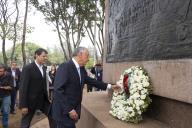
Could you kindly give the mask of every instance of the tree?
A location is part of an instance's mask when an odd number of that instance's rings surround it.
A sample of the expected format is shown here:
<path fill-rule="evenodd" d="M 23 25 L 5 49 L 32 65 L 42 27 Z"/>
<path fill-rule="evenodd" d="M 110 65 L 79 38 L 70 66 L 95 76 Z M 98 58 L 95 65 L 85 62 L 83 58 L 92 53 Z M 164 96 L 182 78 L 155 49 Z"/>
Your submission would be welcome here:
<path fill-rule="evenodd" d="M 105 0 L 100 0 L 97 2 L 96 3 L 97 0 L 95 0 L 95 2 L 93 1 L 92 0 L 92 4 L 89 5 L 90 10 L 91 9 L 90 13 L 88 13 L 86 17 L 86 21 L 85 28 L 88 35 L 93 45 L 96 45 L 97 50 L 98 48 L 99 53 L 101 56 L 101 58 L 103 58 L 104 50 L 104 30 L 105 14 Z M 95 35 L 93 28 L 94 30 L 94 22 L 96 22 L 96 26 L 98 31 L 98 38 L 95 40 L 94 41 Z"/>
<path fill-rule="evenodd" d="M 24 19 L 23 26 L 23 30 L 22 41 L 22 45 L 21 43 L 22 47 L 22 53 L 23 61 L 23 65 L 27 64 L 26 63 L 26 59 L 25 46 L 25 38 L 26 34 L 27 22 L 27 16 L 28 12 L 29 0 L 26 0 L 25 14 Z"/>
<path fill-rule="evenodd" d="M 46 18 L 47 21 L 52 23 L 55 25 L 63 52 L 66 60 L 72 57 L 72 50 L 80 45 L 82 39 L 85 35 L 85 19 L 90 17 L 89 14 L 92 9 L 88 7 L 94 7 L 92 2 L 89 0 L 48 0 L 44 2 L 44 3 L 39 0 L 31 0 L 32 4 L 39 10 L 43 13 Z M 89 20 L 91 19 L 86 19 Z"/>
<path fill-rule="evenodd" d="M 72 57 L 72 50 L 80 45 L 81 42 L 83 37 L 85 36 L 85 32 L 87 32 L 93 44 L 94 33 L 93 35 L 93 21 L 97 21 L 98 33 L 98 40 L 97 38 L 96 46 L 100 53 L 102 57 L 103 55 L 104 31 L 104 8 L 105 10 L 104 0 L 99 0 L 99 4 L 97 4 L 97 7 L 95 1 L 89 0 L 47 0 L 43 2 L 39 0 L 31 0 L 31 3 L 40 11 L 44 14 L 46 20 L 49 22 L 54 24 L 59 38 L 61 47 L 63 51 L 65 59 L 68 59 Z M 95 9 L 96 6 L 97 8 Z"/>
<path fill-rule="evenodd" d="M 40 48 L 40 46 L 34 43 L 28 42 L 26 42 L 25 47 L 26 59 L 26 63 L 29 63 L 33 61 L 34 59 L 34 53 L 36 49 Z M 21 43 L 19 43 L 15 45 L 15 53 L 13 59 L 21 66 L 24 64 L 22 63 L 23 61 L 22 52 L 21 54 L 22 48 Z M 10 56 L 12 49 L 11 47 L 10 49 L 9 49 L 6 51 L 8 56 Z"/>
<path fill-rule="evenodd" d="M 5 65 L 7 65 L 7 61 L 10 60 L 14 60 L 15 49 L 16 43 L 17 41 L 21 40 L 21 33 L 23 24 L 20 23 L 19 16 L 19 5 L 21 0 L 1 0 L 0 3 L 1 7 L 0 8 L 0 36 L 2 40 L 2 49 L 3 61 Z M 11 54 L 8 56 L 5 50 L 5 44 L 12 42 L 13 42 L 13 45 Z M 28 26 L 26 28 L 27 33 L 31 33 L 32 29 L 32 27 Z"/>
<path fill-rule="evenodd" d="M 0 0 L 0 36 L 2 40 L 2 49 L 4 64 L 7 65 L 7 62 L 8 58 L 6 54 L 5 49 L 6 40 L 9 36 L 10 38 L 10 33 L 12 32 L 14 28 L 14 24 L 17 24 L 12 21 L 13 18 L 14 20 L 15 15 L 14 15 L 17 9 L 14 8 L 17 8 L 17 2 L 18 2 L 17 0 L 13 1 L 9 2 L 11 1 L 5 0 Z M 15 4 L 16 6 L 14 7 L 13 5 Z"/>
<path fill-rule="evenodd" d="M 48 64 L 54 64 L 52 63 L 56 64 L 59 64 L 63 62 L 64 60 L 63 56 L 59 53 L 61 53 L 61 49 L 59 49 L 59 48 L 55 46 L 53 49 L 49 49 L 49 48 L 47 49 L 48 53 Z M 25 46 L 26 60 L 26 64 L 29 63 L 31 63 L 34 59 L 34 53 L 36 49 L 40 48 L 40 46 L 34 43 L 28 42 L 26 42 Z M 17 43 L 19 44 L 16 44 L 15 49 L 14 59 L 18 64 L 18 65 L 22 66 L 23 65 L 22 60 L 23 58 L 22 57 L 21 48 L 22 50 L 21 45 L 21 43 Z M 6 52 L 9 57 L 10 55 L 12 50 L 11 49 L 13 48 L 11 48 L 6 51 Z M 0 55 L 0 61 L 1 59 L 1 53 Z"/>
<path fill-rule="evenodd" d="M 48 51 L 48 59 L 51 64 L 60 64 L 64 62 L 64 56 L 62 56 L 61 51 L 62 53 L 61 49 L 55 46 L 53 49 L 47 49 Z"/>
<path fill-rule="evenodd" d="M 19 16 L 19 11 L 18 4 L 18 0 L 15 0 L 16 14 L 15 22 L 13 26 L 14 28 L 14 32 L 13 45 L 11 56 L 11 62 L 13 59 L 14 54 L 15 50 L 15 47 L 17 39 L 17 34 L 18 36 L 17 32 L 17 28 L 19 27 L 17 27 Z"/>

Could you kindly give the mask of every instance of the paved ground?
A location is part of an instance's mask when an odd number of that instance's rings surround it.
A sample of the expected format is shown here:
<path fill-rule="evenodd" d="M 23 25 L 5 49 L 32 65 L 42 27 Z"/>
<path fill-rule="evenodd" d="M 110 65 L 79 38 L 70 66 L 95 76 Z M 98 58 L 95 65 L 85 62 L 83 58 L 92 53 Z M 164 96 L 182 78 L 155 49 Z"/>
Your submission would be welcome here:
<path fill-rule="evenodd" d="M 49 125 L 48 120 L 49 119 L 45 118 L 43 119 L 42 119 L 38 121 L 31 126 L 31 128 L 49 128 Z M 86 86 L 83 91 L 83 93 L 87 93 L 86 90 Z M 78 128 L 78 126 L 75 127 Z"/>
<path fill-rule="evenodd" d="M 48 120 L 49 119 L 45 118 L 39 121 L 30 127 L 33 128 L 49 128 L 48 121 Z"/>

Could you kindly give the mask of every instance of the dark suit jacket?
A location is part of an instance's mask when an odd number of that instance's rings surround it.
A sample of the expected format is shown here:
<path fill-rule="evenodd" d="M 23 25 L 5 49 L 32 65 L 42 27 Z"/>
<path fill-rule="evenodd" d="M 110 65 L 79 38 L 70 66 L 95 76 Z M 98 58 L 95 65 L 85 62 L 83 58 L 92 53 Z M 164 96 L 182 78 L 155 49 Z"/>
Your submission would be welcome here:
<path fill-rule="evenodd" d="M 15 73 L 17 79 L 16 80 L 16 87 L 14 87 L 18 90 L 19 89 L 20 81 L 20 77 L 21 73 L 19 69 L 20 68 L 16 68 L 16 73 L 15 71 L 16 75 Z M 10 66 L 7 70 L 7 73 L 8 71 L 11 75 L 12 73 Z"/>
<path fill-rule="evenodd" d="M 94 74 L 96 79 L 100 81 L 102 81 L 103 70 L 101 69 L 97 69 L 94 67 L 91 68 L 91 73 Z"/>
<path fill-rule="evenodd" d="M 46 81 L 46 67 L 43 67 L 44 77 L 42 75 L 40 71 L 35 63 L 36 62 L 34 62 L 30 64 L 25 66 L 22 71 L 21 76 L 20 88 L 19 95 L 20 96 L 19 99 L 20 100 L 19 105 L 20 108 L 26 107 L 30 109 L 40 109 L 44 108 L 44 105 L 48 103 L 48 97 Z"/>
<path fill-rule="evenodd" d="M 53 119 L 59 122 L 65 122 L 66 124 L 75 123 L 70 119 L 68 118 L 67 120 L 66 117 L 67 117 L 69 112 L 73 109 L 75 109 L 79 116 L 80 118 L 81 105 L 82 97 L 83 87 L 85 83 L 96 87 L 101 89 L 105 89 L 107 88 L 107 84 L 99 81 L 97 81 L 87 76 L 87 73 L 84 67 L 81 68 L 81 82 L 80 84 L 80 80 L 77 69 L 76 69 L 75 65 L 72 60 L 69 61 L 64 63 L 60 65 L 56 73 L 56 75 L 54 85 L 54 95 L 52 105 L 52 115 Z"/>

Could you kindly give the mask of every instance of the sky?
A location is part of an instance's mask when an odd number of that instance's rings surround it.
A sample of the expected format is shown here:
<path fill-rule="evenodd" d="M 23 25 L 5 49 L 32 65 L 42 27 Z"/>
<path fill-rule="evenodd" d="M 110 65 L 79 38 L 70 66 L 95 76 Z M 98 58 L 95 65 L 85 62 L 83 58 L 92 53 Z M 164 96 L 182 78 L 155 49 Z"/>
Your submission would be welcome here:
<path fill-rule="evenodd" d="M 41 12 L 35 11 L 35 8 L 33 7 L 31 8 L 30 6 L 30 10 L 28 14 L 27 21 L 27 25 L 29 25 L 34 28 L 33 29 L 32 33 L 26 33 L 26 42 L 30 42 L 35 43 L 44 48 L 50 47 L 49 48 L 53 47 L 54 49 L 55 45 L 59 47 L 60 47 L 59 41 L 58 38 L 57 33 L 52 30 L 54 30 L 54 26 L 51 24 L 47 24 L 45 21 L 43 14 Z M 12 41 L 6 40 L 6 49 L 8 49 L 12 47 Z M 24 8 L 21 12 L 20 10 L 20 17 L 23 17 L 24 15 Z M 20 21 L 23 22 L 23 18 L 20 18 Z M 2 45 L 0 45 L 0 52 L 1 51 Z M 23 8 L 22 4 L 21 7 L 22 8 Z M 19 42 L 21 42 L 20 40 Z"/>
<path fill-rule="evenodd" d="M 56 31 L 52 31 L 55 30 L 55 26 L 51 23 L 46 23 L 46 22 L 42 13 L 38 11 L 33 7 L 31 7 L 30 10 L 27 21 L 27 24 L 34 28 L 32 33 L 26 35 L 26 41 L 27 41 L 38 44 L 39 45 L 44 48 L 54 48 L 55 46 L 60 47 L 59 39 Z"/>
<path fill-rule="evenodd" d="M 55 28 L 53 24 L 47 24 L 45 21 L 43 14 L 35 9 L 35 8 L 30 6 L 30 10 L 28 14 L 27 20 L 27 24 L 34 28 L 33 29 L 32 33 L 26 34 L 26 42 L 30 42 L 35 43 L 42 47 L 46 49 L 47 48 L 54 48 L 55 46 L 60 47 L 59 39 L 56 30 L 55 32 L 53 31 Z M 89 43 L 89 46 L 87 46 L 87 41 L 88 42 L 91 42 L 88 40 L 90 39 L 86 38 L 81 42 L 86 42 L 86 43 L 81 43 L 81 47 L 82 46 L 88 47 L 92 46 L 91 43 Z M 7 41 L 6 45 L 6 49 L 8 49 L 12 47 L 12 41 Z M 25 8 L 24 10 L 25 5 L 21 5 L 21 9 L 22 7 L 23 9 L 20 13 L 20 15 L 24 16 Z M 23 22 L 23 18 L 19 19 Z M 1 44 L 0 46 L 0 52 L 1 50 Z"/>
<path fill-rule="evenodd" d="M 42 13 L 33 9 L 29 14 L 27 21 L 27 22 L 30 26 L 34 27 L 34 28 L 33 32 L 28 35 L 26 40 L 32 42 L 36 43 L 42 47 L 46 48 L 48 47 L 50 48 L 56 46 L 60 47 L 59 39 L 56 30 L 55 32 L 52 30 L 55 30 L 55 26 L 52 24 L 51 23 L 47 24 L 45 21 L 44 17 Z M 83 39 L 81 44 L 80 45 L 80 46 L 89 47 L 91 46 L 93 47 L 88 37 Z M 87 43 L 88 41 L 89 43 Z M 88 46 L 86 45 L 88 44 Z"/>
<path fill-rule="evenodd" d="M 45 23 L 45 20 L 43 14 L 37 11 L 35 12 L 30 12 L 28 16 L 27 23 L 28 24 L 33 27 L 34 27 L 33 32 L 29 34 L 27 34 L 26 39 L 26 41 L 30 41 L 31 42 L 36 43 L 42 47 L 46 48 L 47 47 L 54 47 L 55 45 L 59 46 L 59 42 L 58 38 L 57 33 L 52 30 L 54 30 L 54 26 L 51 24 L 49 24 Z"/>

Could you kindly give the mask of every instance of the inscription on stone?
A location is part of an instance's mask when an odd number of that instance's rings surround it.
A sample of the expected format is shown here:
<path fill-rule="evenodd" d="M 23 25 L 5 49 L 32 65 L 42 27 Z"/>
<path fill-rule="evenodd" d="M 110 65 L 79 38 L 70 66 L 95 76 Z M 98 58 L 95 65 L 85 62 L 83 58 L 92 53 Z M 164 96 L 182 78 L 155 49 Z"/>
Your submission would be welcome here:
<path fill-rule="evenodd" d="M 192 58 L 192 0 L 109 0 L 109 5 L 108 30 L 107 55 L 107 62 L 130 61 L 152 60 L 169 59 L 188 58 Z"/>

